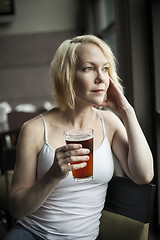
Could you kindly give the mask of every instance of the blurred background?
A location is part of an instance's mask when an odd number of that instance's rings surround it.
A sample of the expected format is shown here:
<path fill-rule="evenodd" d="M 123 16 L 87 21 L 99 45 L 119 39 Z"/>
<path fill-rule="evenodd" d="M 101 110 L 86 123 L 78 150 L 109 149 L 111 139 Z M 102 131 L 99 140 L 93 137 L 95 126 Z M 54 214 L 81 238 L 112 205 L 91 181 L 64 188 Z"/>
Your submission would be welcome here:
<path fill-rule="evenodd" d="M 49 69 L 50 63 L 58 46 L 66 39 L 80 34 L 91 33 L 100 37 L 109 44 L 117 59 L 117 63 L 118 73 L 123 82 L 126 96 L 135 109 L 139 121 L 152 150 L 154 156 L 155 172 L 155 176 L 153 181 L 156 185 L 156 193 L 154 202 L 153 217 L 151 229 L 156 240 L 160 232 L 160 136 L 160 79 L 159 81 L 160 72 L 160 0 L 44 0 L 0 0 L 0 108 L 4 110 L 8 113 L 14 111 L 39 112 L 45 109 L 51 108 L 54 104 L 54 99 L 52 99 L 52 92 L 49 75 Z"/>

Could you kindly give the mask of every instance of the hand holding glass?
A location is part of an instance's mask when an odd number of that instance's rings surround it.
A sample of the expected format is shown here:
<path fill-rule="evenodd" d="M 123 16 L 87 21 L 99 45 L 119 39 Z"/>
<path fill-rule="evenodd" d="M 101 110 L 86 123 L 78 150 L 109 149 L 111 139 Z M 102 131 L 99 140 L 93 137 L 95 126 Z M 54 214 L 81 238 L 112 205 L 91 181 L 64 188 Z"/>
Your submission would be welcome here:
<path fill-rule="evenodd" d="M 82 129 L 74 129 L 68 130 L 65 134 L 65 140 L 67 144 L 71 144 L 75 143 L 77 144 L 81 144 L 83 148 L 86 148 L 90 150 L 90 153 L 88 154 L 89 158 L 89 160 L 85 162 L 88 164 L 83 168 L 77 169 L 78 170 L 73 170 L 72 172 L 74 180 L 78 182 L 84 182 L 93 179 L 93 138 L 94 130 L 90 129 L 86 129 L 80 128 Z M 81 163 L 79 160 L 78 162 L 73 163 L 71 164 L 76 164 Z"/>

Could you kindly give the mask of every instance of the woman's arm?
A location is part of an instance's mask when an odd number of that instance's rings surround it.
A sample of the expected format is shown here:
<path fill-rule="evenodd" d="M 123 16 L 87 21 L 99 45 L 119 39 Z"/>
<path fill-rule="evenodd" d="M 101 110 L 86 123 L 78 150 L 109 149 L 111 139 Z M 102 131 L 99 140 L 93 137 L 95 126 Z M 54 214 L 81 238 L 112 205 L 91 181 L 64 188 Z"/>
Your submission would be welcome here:
<path fill-rule="evenodd" d="M 108 90 L 107 97 L 107 101 L 104 105 L 119 114 L 123 122 L 123 125 L 121 122 L 115 115 L 113 119 L 113 124 L 116 126 L 112 141 L 112 148 L 114 153 L 120 162 L 126 174 L 135 182 L 139 184 L 149 183 L 152 179 L 154 174 L 153 171 L 153 161 L 152 154 L 149 147 L 145 137 L 143 133 L 136 117 L 135 111 L 121 92 L 115 85 L 111 79 L 110 82 L 110 86 Z"/>
<path fill-rule="evenodd" d="M 12 215 L 17 219 L 19 219 L 36 211 L 45 201 L 51 193 L 55 188 L 59 181 L 68 176 L 70 170 L 84 167 L 86 164 L 85 162 L 81 164 L 76 164 L 72 166 L 67 164 L 73 161 L 78 161 L 80 158 L 87 162 L 88 156 L 85 155 L 88 154 L 88 150 L 82 149 L 80 145 L 76 144 L 69 144 L 59 148 L 55 152 L 55 156 L 53 164 L 49 169 L 40 179 L 36 180 L 37 156 L 41 148 L 38 143 L 41 133 L 43 137 L 44 132 L 38 129 L 42 129 L 42 127 L 37 127 L 39 123 L 35 121 L 28 123 L 23 126 L 19 137 L 17 148 L 17 158 L 13 177 L 9 200 Z"/>
<path fill-rule="evenodd" d="M 11 212 L 16 219 L 18 219 L 35 211 L 41 206 L 55 186 L 58 181 L 52 179 L 50 172 L 42 177 L 40 180 L 36 181 L 36 173 L 37 163 L 38 147 L 37 140 L 39 136 L 37 133 L 38 128 L 35 128 L 35 124 L 31 122 L 32 123 L 27 123 L 23 126 L 18 140 L 17 149 L 17 156 L 16 163 L 13 176 L 12 183 L 9 200 Z"/>

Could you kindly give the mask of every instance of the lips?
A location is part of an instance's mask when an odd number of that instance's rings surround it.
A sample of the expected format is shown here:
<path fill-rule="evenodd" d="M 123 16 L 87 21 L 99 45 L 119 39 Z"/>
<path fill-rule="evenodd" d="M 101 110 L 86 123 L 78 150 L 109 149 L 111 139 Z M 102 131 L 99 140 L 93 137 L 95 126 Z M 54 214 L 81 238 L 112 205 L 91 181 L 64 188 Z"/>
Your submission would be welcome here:
<path fill-rule="evenodd" d="M 102 89 L 94 89 L 96 90 L 92 90 L 91 92 L 98 93 L 102 93 L 106 90 Z"/>

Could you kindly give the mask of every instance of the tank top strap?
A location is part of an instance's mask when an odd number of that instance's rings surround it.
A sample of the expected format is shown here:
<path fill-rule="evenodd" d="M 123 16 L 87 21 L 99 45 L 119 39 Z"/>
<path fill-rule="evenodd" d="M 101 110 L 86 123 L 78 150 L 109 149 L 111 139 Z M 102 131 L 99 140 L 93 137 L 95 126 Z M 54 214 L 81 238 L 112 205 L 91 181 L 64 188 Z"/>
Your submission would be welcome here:
<path fill-rule="evenodd" d="M 44 127 L 45 141 L 45 143 L 48 143 L 48 137 L 47 130 L 47 126 L 45 118 L 44 118 L 43 114 L 40 114 L 41 117 L 43 121 Z"/>
<path fill-rule="evenodd" d="M 104 136 L 106 137 L 106 130 L 103 117 L 100 111 L 97 109 L 98 112 L 102 123 Z"/>

